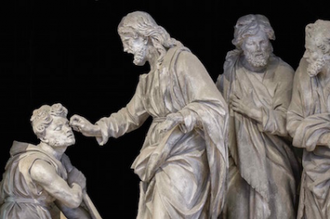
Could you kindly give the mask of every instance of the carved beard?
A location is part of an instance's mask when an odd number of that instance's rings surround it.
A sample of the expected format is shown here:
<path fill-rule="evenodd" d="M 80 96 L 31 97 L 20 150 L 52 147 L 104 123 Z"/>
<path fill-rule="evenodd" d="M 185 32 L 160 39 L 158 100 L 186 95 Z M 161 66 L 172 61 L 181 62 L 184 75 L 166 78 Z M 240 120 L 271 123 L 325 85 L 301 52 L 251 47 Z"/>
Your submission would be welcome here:
<path fill-rule="evenodd" d="M 48 145 L 52 147 L 67 147 L 74 144 L 75 143 L 75 139 L 74 138 L 65 140 L 62 140 L 54 139 L 53 138 L 49 140 Z"/>
<path fill-rule="evenodd" d="M 309 61 L 308 59 L 309 64 L 307 70 L 308 75 L 311 77 L 313 77 L 317 75 L 322 69 L 325 65 L 326 62 L 325 61 L 324 57 L 322 57 L 315 60 L 313 60 Z"/>
<path fill-rule="evenodd" d="M 267 65 L 269 57 L 270 57 L 270 51 L 255 52 L 251 52 L 247 51 L 244 54 L 246 59 L 252 66 L 257 67 L 262 67 Z"/>
<path fill-rule="evenodd" d="M 54 139 L 50 139 L 48 143 L 51 147 L 54 147 L 61 146 L 59 142 L 60 141 L 58 141 Z"/>
<path fill-rule="evenodd" d="M 145 60 L 147 47 L 145 46 L 141 46 L 138 51 L 137 50 L 134 54 L 134 59 L 133 63 L 136 65 L 141 66 L 145 64 Z"/>

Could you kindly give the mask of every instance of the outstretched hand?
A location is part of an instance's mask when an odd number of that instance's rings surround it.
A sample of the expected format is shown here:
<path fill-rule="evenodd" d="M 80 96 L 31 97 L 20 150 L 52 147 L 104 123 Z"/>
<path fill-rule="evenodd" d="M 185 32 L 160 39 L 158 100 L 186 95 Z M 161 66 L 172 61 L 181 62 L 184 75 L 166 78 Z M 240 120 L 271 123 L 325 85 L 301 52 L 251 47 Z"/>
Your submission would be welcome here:
<path fill-rule="evenodd" d="M 75 131 L 80 132 L 85 136 L 90 137 L 97 137 L 101 136 L 101 132 L 100 128 L 96 125 L 94 125 L 86 119 L 84 117 L 77 115 L 73 115 L 70 119 L 70 125 Z"/>

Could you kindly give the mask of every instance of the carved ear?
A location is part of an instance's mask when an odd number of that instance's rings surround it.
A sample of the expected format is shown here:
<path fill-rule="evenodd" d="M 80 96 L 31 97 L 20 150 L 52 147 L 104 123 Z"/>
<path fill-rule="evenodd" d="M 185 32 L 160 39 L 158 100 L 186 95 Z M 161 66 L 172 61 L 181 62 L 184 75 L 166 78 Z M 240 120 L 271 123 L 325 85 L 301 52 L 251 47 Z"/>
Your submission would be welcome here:
<path fill-rule="evenodd" d="M 44 138 L 44 137 L 40 138 L 39 138 L 41 142 L 46 143 L 48 144 L 49 142 L 49 140 Z"/>

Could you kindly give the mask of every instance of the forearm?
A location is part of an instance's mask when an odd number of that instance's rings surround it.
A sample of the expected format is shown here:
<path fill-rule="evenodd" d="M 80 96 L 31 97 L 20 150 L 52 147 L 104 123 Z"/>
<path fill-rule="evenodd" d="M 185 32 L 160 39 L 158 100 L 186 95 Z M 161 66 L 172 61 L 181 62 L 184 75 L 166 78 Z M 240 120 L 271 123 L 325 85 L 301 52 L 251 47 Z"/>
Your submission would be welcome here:
<path fill-rule="evenodd" d="M 274 109 L 270 109 L 262 108 L 261 111 L 261 121 L 260 123 L 262 131 L 271 133 L 272 134 L 282 136 L 288 136 L 288 134 L 286 126 L 286 109 L 284 108 Z"/>
<path fill-rule="evenodd" d="M 76 208 L 81 205 L 82 199 L 82 193 L 83 195 L 82 189 L 79 184 L 73 183 L 72 183 L 70 187 L 64 188 L 61 190 L 59 190 L 59 191 L 56 198 L 65 205 L 70 208 Z"/>
<path fill-rule="evenodd" d="M 293 138 L 293 145 L 297 147 L 306 148 L 306 150 L 310 151 L 314 150 L 316 146 L 326 146 L 330 147 L 330 114 L 326 113 L 322 114 L 316 114 L 307 117 L 301 120 L 295 121 L 290 120 L 288 124 L 289 129 L 292 124 L 296 125 Z"/>
<path fill-rule="evenodd" d="M 96 124 L 95 124 L 98 128 L 100 136 L 96 136 L 98 141 L 100 145 L 102 145 L 106 143 L 109 137 L 112 137 L 117 138 L 123 135 L 140 127 L 145 121 L 148 117 L 149 116 L 146 112 L 140 113 L 130 111 L 129 108 L 125 107 L 126 108 L 123 108 L 117 112 L 110 115 L 110 117 L 100 119 Z"/>
<path fill-rule="evenodd" d="M 257 122 L 262 124 L 263 118 L 262 120 L 263 114 L 261 108 L 260 108 L 254 107 L 256 108 L 251 108 L 248 113 L 248 115 L 249 117 Z"/>
<path fill-rule="evenodd" d="M 308 151 L 312 151 L 314 150 L 316 146 L 323 146 L 330 147 L 330 132 L 324 133 L 323 134 L 318 136 L 312 135 L 313 136 L 304 134 L 306 133 L 296 132 L 296 133 L 293 138 L 293 145 L 296 147 L 300 148 L 304 148 Z"/>
<path fill-rule="evenodd" d="M 79 206 L 82 200 L 82 190 L 81 186 L 76 183 L 72 183 L 71 185 L 68 185 L 67 181 L 58 175 L 54 167 L 50 165 L 46 162 L 41 160 L 36 160 L 30 170 L 31 177 L 33 181 L 42 187 L 43 189 L 57 200 L 71 208 L 75 208 Z"/>

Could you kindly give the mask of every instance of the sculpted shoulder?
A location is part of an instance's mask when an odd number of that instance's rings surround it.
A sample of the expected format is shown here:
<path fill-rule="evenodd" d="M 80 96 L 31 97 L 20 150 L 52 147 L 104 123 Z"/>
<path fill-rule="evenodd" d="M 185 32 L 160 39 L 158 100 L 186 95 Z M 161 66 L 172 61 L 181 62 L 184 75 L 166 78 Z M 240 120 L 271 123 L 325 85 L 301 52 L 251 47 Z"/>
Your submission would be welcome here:
<path fill-rule="evenodd" d="M 195 55 L 188 50 L 183 50 L 179 52 L 175 65 L 177 69 L 181 70 L 186 69 L 197 71 L 206 71 L 205 67 L 203 65 L 196 55 Z"/>
<path fill-rule="evenodd" d="M 282 81 L 284 80 L 289 82 L 292 81 L 295 73 L 294 69 L 286 62 L 281 59 L 280 57 L 274 56 L 274 57 L 276 60 L 277 64 L 276 68 L 276 72 L 275 77 Z"/>
<path fill-rule="evenodd" d="M 195 55 L 187 49 L 188 50 L 184 50 L 180 51 L 179 50 L 178 61 L 183 62 L 188 62 L 188 63 L 194 60 L 195 59 L 199 59 L 195 56 L 197 55 Z"/>

